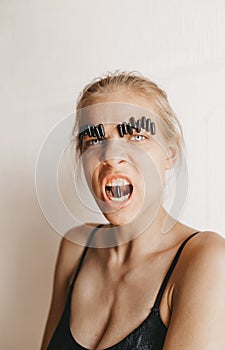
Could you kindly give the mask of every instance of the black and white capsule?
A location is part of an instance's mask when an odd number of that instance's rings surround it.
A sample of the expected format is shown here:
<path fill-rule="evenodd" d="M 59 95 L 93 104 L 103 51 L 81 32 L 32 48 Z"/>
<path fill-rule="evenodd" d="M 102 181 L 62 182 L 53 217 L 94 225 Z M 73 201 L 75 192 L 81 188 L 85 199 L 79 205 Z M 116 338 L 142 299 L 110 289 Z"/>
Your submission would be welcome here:
<path fill-rule="evenodd" d="M 123 137 L 124 135 L 123 131 L 122 124 L 118 124 L 117 127 L 118 131 L 120 136 Z"/>
<path fill-rule="evenodd" d="M 136 128 L 136 122 L 134 117 L 131 117 L 130 119 L 130 123 L 132 127 L 132 128 Z"/>
<path fill-rule="evenodd" d="M 98 139 L 101 139 L 102 138 L 100 134 L 99 129 L 98 127 L 95 127 L 95 133 Z"/>
<path fill-rule="evenodd" d="M 91 135 L 89 136 L 94 137 L 96 137 L 95 126 L 91 125 L 93 126 L 90 126 L 90 131 Z"/>
<path fill-rule="evenodd" d="M 133 135 L 133 129 L 130 123 L 127 123 L 127 130 L 129 134 L 129 135 Z"/>
<path fill-rule="evenodd" d="M 105 136 L 105 132 L 103 124 L 99 124 L 98 127 L 99 132 L 102 138 L 103 137 Z"/>
<path fill-rule="evenodd" d="M 127 135 L 128 133 L 127 124 L 128 123 L 124 122 L 122 124 L 122 129 L 124 134 Z"/>
<path fill-rule="evenodd" d="M 141 131 L 141 119 L 138 119 L 136 123 L 136 129 L 137 133 L 140 133 Z"/>
<path fill-rule="evenodd" d="M 151 131 L 151 119 L 148 118 L 146 122 L 146 130 L 147 132 Z"/>
<path fill-rule="evenodd" d="M 88 125 L 86 130 L 84 131 L 86 131 L 88 136 L 91 137 L 92 137 L 91 127 L 92 126 Z"/>
<path fill-rule="evenodd" d="M 151 134 L 154 135 L 155 133 L 155 123 L 153 122 L 151 122 Z"/>
<path fill-rule="evenodd" d="M 146 118 L 144 115 L 141 119 L 141 125 L 143 129 L 146 129 Z"/>
<path fill-rule="evenodd" d="M 121 191 L 120 186 L 116 186 L 116 195 L 119 199 L 121 196 Z"/>

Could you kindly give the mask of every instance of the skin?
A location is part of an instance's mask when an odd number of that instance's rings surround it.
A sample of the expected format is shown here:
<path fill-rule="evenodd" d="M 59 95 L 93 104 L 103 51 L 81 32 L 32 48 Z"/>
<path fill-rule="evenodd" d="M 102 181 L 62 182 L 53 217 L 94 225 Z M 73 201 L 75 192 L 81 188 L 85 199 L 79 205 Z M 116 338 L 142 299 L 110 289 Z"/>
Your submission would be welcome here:
<path fill-rule="evenodd" d="M 135 132 L 132 136 L 128 135 L 123 138 L 122 143 L 118 142 L 121 139 L 117 130 L 116 125 L 109 125 L 105 124 L 105 138 L 110 140 L 109 145 L 104 145 L 101 150 L 101 145 L 92 145 L 93 141 L 90 137 L 86 136 L 83 142 L 87 155 L 84 153 L 84 160 L 86 177 L 88 181 L 90 188 L 97 199 L 104 203 L 105 201 L 102 189 L 102 182 L 106 176 L 119 173 L 123 176 L 127 176 L 135 186 L 135 195 L 128 207 L 116 207 L 111 210 L 108 208 L 104 214 L 108 221 L 115 225 L 123 225 L 129 222 L 131 218 L 131 213 L 139 213 L 144 200 L 148 209 L 147 214 L 149 217 L 149 212 L 157 200 L 160 201 L 161 193 L 165 170 L 171 168 L 171 159 L 165 157 L 165 153 L 158 143 L 146 131 L 139 134 Z M 146 196 L 146 189 L 143 183 L 143 179 L 140 174 L 135 158 L 139 156 L 143 158 L 141 166 L 146 168 L 146 155 L 148 154 L 153 165 L 149 166 L 148 172 L 152 173 L 152 167 L 156 167 L 155 184 L 150 183 L 152 188 L 157 187 L 158 193 L 152 191 L 151 196 Z M 126 139 L 129 145 L 137 145 L 132 151 L 122 148 Z M 96 164 L 100 165 L 93 171 L 91 171 Z M 104 161 L 100 161 L 103 155 Z M 116 158 L 115 154 L 121 156 Z M 142 149 L 145 152 L 143 157 Z M 145 171 L 147 176 L 147 169 Z M 140 215 L 143 217 L 143 213 Z M 90 148 L 90 157 L 89 155 Z"/>
<path fill-rule="evenodd" d="M 170 264 L 180 245 L 189 235 L 199 230 L 187 226 L 177 221 L 167 234 L 162 233 L 163 222 L 167 214 L 162 206 L 150 227 L 138 237 L 124 244 L 109 248 L 90 248 L 74 287 L 72 296 L 70 328 L 73 335 L 77 342 L 89 349 L 104 349 L 117 343 L 124 338 L 148 316 L 153 305 L 162 280 L 166 273 Z M 224 325 L 225 321 L 225 240 L 219 234 L 209 231 L 204 231 L 192 238 L 186 245 L 167 285 L 160 304 L 160 316 L 168 330 L 163 350 L 198 350 L 202 347 L 204 350 L 225 349 Z M 61 244 L 55 275 L 52 301 L 41 350 L 45 350 L 63 311 L 69 287 L 81 255 L 84 248 L 64 238 Z M 134 176 L 138 176 L 132 166 L 124 161 L 120 163 L 114 158 L 99 165 L 92 179 L 92 188 L 96 196 L 102 200 L 101 185 L 101 172 L 117 170 L 123 167 Z M 166 172 L 176 159 L 176 149 L 172 147 L 172 154 L 169 158 L 157 144 L 144 143 L 140 145 L 154 156 L 162 181 Z M 111 102 L 124 102 L 154 109 L 147 98 L 123 91 L 119 91 L 98 99 L 94 103 Z M 140 184 L 140 193 L 128 207 L 105 215 L 115 226 L 127 221 L 128 227 L 131 213 L 141 205 L 143 192 Z M 92 231 L 90 225 L 72 229 L 69 233 L 70 240 L 78 231 L 83 235 Z M 112 126 L 107 128 L 107 137 L 118 139 L 118 135 Z M 151 198 L 148 203 L 151 208 Z"/>

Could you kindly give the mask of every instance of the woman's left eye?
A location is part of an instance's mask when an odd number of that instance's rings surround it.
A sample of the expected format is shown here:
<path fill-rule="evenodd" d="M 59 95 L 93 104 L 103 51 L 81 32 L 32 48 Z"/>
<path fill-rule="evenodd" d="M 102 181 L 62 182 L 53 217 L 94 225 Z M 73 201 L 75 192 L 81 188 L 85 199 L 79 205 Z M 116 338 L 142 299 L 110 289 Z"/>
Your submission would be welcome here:
<path fill-rule="evenodd" d="M 133 135 L 130 139 L 130 140 L 135 141 L 141 141 L 146 139 L 147 138 L 143 135 Z"/>

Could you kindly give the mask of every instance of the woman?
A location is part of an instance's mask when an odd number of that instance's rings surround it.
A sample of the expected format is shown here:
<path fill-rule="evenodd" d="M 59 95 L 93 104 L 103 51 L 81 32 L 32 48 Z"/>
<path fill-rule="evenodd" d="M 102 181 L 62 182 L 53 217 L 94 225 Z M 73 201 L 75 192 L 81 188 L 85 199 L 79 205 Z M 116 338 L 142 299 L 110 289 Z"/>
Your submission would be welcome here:
<path fill-rule="evenodd" d="M 185 225 L 169 215 L 162 204 L 163 192 L 166 181 L 166 174 L 178 164 L 182 154 L 183 137 L 180 125 L 168 102 L 166 94 L 153 82 L 134 73 L 117 73 L 95 80 L 84 89 L 77 103 L 77 119 L 74 132 L 78 152 L 89 188 L 103 214 L 109 223 L 100 225 L 86 224 L 81 227 L 73 229 L 62 242 L 56 268 L 53 296 L 42 347 L 43 350 L 101 349 L 133 349 L 174 350 L 225 349 L 225 241 L 219 234 L 207 231 L 203 232 Z M 75 243 L 78 237 L 85 237 L 87 248 Z"/>

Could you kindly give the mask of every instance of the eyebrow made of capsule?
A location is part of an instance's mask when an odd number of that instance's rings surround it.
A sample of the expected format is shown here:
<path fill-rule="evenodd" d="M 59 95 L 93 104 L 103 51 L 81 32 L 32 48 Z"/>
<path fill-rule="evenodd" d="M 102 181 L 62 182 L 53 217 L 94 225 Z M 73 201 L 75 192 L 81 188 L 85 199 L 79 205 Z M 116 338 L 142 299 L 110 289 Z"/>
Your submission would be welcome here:
<path fill-rule="evenodd" d="M 133 117 L 130 118 L 128 123 L 124 122 L 117 124 L 117 129 L 119 133 L 120 137 L 124 137 L 126 135 L 133 135 L 134 130 L 138 133 L 140 133 L 143 129 L 147 132 L 150 132 L 153 136 L 156 132 L 155 123 L 151 121 L 151 119 L 144 116 L 141 117 L 143 118 L 137 119 L 137 120 Z M 99 124 L 97 125 L 85 125 L 80 128 L 79 137 L 80 142 L 82 142 L 83 137 L 87 136 L 99 139 L 101 139 L 105 137 L 105 133 L 104 124 Z"/>

